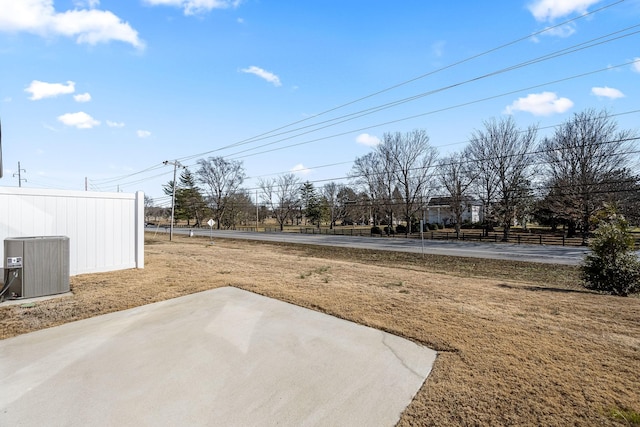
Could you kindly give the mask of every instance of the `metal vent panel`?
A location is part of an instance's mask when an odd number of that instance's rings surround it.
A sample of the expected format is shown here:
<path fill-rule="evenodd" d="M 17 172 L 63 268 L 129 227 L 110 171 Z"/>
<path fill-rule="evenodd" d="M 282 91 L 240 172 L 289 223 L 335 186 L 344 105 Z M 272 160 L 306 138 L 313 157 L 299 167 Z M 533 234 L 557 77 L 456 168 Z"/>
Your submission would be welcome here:
<path fill-rule="evenodd" d="M 63 293 L 70 291 L 69 276 L 69 238 L 62 236 L 46 236 L 42 237 L 31 237 L 9 238 L 4 240 L 5 269 L 9 268 L 9 258 L 22 257 L 22 267 L 19 271 L 19 277 L 11 287 L 11 291 L 16 293 L 23 298 L 29 298 Z"/>

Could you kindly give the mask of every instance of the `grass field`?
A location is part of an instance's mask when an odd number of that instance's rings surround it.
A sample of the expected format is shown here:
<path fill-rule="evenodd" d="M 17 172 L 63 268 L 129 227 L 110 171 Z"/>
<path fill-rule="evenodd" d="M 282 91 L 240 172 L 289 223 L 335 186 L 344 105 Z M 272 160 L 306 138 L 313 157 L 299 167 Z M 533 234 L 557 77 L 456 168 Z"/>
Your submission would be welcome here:
<path fill-rule="evenodd" d="M 439 355 L 431 375 L 403 414 L 398 425 L 540 425 L 549 426 L 640 425 L 640 297 L 624 298 L 599 295 L 580 288 L 576 267 L 458 258 L 401 253 L 216 239 L 214 246 L 204 239 L 177 236 L 169 243 L 163 235 L 154 240 L 149 233 L 145 246 L 146 269 L 76 276 L 72 278 L 72 296 L 37 303 L 34 307 L 0 307 L 0 338 L 4 338 L 76 320 L 222 286 L 234 286 L 397 334 L 437 350 Z"/>

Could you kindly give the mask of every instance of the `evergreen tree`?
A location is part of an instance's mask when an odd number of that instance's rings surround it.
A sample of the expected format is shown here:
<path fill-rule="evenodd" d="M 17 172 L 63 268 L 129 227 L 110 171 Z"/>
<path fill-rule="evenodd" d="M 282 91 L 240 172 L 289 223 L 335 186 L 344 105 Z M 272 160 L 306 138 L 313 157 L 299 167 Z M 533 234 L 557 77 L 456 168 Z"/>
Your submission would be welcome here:
<path fill-rule="evenodd" d="M 589 245 L 591 249 L 591 254 L 587 255 L 582 268 L 582 275 L 586 288 L 619 296 L 626 296 L 640 291 L 640 261 L 634 251 L 634 240 L 630 232 L 628 223 L 623 216 L 617 213 L 614 207 L 607 205 L 596 217 L 598 227 Z"/>
<path fill-rule="evenodd" d="M 320 226 L 320 222 L 322 215 L 320 199 L 313 184 L 308 181 L 300 187 L 300 196 L 302 215 L 313 224 Z"/>

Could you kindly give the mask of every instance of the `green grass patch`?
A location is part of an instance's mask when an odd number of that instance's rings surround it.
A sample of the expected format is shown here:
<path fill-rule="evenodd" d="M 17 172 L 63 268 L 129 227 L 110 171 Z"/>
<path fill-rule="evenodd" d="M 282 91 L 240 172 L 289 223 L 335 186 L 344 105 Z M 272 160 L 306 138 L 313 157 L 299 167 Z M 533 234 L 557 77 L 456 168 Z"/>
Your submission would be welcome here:
<path fill-rule="evenodd" d="M 618 409 L 617 408 L 609 410 L 609 415 L 613 418 L 624 422 L 631 426 L 636 426 L 640 425 L 640 413 L 632 410 Z"/>

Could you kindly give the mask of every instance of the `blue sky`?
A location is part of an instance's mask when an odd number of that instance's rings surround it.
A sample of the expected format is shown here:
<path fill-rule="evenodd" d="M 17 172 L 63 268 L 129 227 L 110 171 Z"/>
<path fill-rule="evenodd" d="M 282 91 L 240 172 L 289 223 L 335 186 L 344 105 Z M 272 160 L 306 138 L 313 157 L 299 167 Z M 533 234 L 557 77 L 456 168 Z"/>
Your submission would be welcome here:
<path fill-rule="evenodd" d="M 83 190 L 87 176 L 91 191 L 144 191 L 159 202 L 164 200 L 161 185 L 171 179 L 173 170 L 161 162 L 177 160 L 190 167 L 197 159 L 213 155 L 242 160 L 249 178 L 244 187 L 254 188 L 258 177 L 267 178 L 292 171 L 320 186 L 326 179 L 339 181 L 347 175 L 354 159 L 367 153 L 383 133 L 424 128 L 442 155 L 463 148 L 472 131 L 482 127 L 482 121 L 512 113 L 519 126 L 541 125 L 540 135 L 551 133 L 553 127 L 586 108 L 609 109 L 623 128 L 638 128 L 640 85 L 640 26 L 640 1 L 557 0 L 458 2 L 352 0 L 348 1 L 190 0 L 0 0 L 0 119 L 2 123 L 4 174 L 0 186 L 18 186 L 17 163 L 25 170 L 23 186 Z M 536 60 L 564 49 L 576 50 L 542 61 Z"/>

